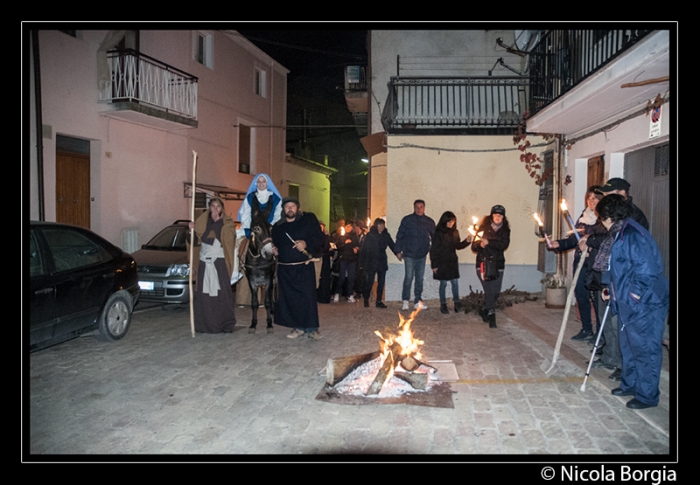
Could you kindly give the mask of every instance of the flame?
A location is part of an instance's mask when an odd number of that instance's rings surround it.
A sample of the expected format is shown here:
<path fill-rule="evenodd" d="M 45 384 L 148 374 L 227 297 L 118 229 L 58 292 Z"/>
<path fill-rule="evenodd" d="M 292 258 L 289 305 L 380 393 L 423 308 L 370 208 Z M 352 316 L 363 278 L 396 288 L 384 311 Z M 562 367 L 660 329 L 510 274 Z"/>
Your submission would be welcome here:
<path fill-rule="evenodd" d="M 566 199 L 562 199 L 560 206 L 562 210 L 562 211 L 567 212 L 567 206 L 565 200 Z"/>
<path fill-rule="evenodd" d="M 397 342 L 401 348 L 400 355 L 406 356 L 410 355 L 419 360 L 422 356 L 419 349 L 425 342 L 422 340 L 414 338 L 411 328 L 411 324 L 420 310 L 420 308 L 413 311 L 407 320 L 399 313 L 400 320 L 397 334 L 384 335 L 378 331 L 373 332 L 380 337 L 380 350 L 382 353 L 382 363 L 390 352 L 391 347 Z"/>
<path fill-rule="evenodd" d="M 345 235 L 345 231 L 344 227 L 341 227 L 341 236 L 344 236 Z"/>
<path fill-rule="evenodd" d="M 543 224 L 538 214 L 536 213 L 534 213 L 534 217 L 536 220 L 539 226 L 542 227 L 543 225 Z"/>
<path fill-rule="evenodd" d="M 367 227 L 369 228 L 371 225 L 371 220 L 369 216 L 367 219 Z"/>
<path fill-rule="evenodd" d="M 483 231 L 481 231 L 477 233 L 478 229 L 478 219 L 476 216 L 472 216 L 472 218 L 473 224 L 467 228 L 468 232 L 474 237 L 480 237 L 483 235 Z"/>

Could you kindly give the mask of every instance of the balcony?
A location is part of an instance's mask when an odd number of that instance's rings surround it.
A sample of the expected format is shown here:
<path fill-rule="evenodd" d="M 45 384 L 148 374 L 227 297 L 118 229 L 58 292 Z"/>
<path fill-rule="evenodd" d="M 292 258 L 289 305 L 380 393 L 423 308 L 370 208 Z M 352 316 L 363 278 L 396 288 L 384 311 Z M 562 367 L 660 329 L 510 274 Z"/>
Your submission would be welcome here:
<path fill-rule="evenodd" d="M 150 124 L 158 124 L 197 127 L 197 96 L 198 78 L 141 53 L 131 50 L 107 51 L 109 74 L 108 80 L 101 83 L 100 90 L 100 102 L 109 104 L 109 111 L 120 117 L 133 120 L 144 121 Z"/>
<path fill-rule="evenodd" d="M 531 52 L 531 115 L 527 120 L 527 131 L 533 133 L 559 133 L 573 139 L 614 126 L 621 120 L 646 114 L 651 103 L 660 99 L 667 101 L 671 93 L 670 74 L 671 54 L 670 50 L 671 30 L 664 29 L 651 31 L 548 31 Z"/>
<path fill-rule="evenodd" d="M 451 135 L 474 134 L 513 134 L 527 110 L 528 80 L 522 77 L 489 77 L 392 77 L 388 85 L 389 91 L 382 117 L 382 123 L 386 131 L 392 134 Z"/>

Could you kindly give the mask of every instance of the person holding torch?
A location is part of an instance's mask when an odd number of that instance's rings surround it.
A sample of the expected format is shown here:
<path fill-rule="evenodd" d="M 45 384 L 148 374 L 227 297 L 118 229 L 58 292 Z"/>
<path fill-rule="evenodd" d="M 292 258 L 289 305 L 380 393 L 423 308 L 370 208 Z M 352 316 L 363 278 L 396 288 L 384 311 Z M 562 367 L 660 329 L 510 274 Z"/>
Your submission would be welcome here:
<path fill-rule="evenodd" d="M 573 233 L 566 238 L 552 241 L 548 249 L 557 252 L 567 251 L 575 248 L 573 267 L 577 269 L 582 253 L 579 244 L 579 239 L 594 233 L 599 228 L 597 215 L 595 209 L 602 196 L 597 193 L 599 186 L 590 186 L 586 192 L 586 206 L 575 224 L 574 229 L 578 233 L 578 237 Z M 587 273 L 592 270 L 585 261 L 575 286 L 574 291 L 582 326 L 581 330 L 570 339 L 577 341 L 589 339 L 595 334 L 592 322 L 591 302 L 594 302 L 594 308 L 596 320 L 596 333 L 600 323 L 597 305 L 597 296 L 586 289 Z"/>
<path fill-rule="evenodd" d="M 504 251 L 508 248 L 510 241 L 510 227 L 505 215 L 506 211 L 503 205 L 495 205 L 491 208 L 490 215 L 484 217 L 478 226 L 482 237 L 474 240 L 471 245 L 472 249 L 476 254 L 476 272 L 484 291 L 484 303 L 479 312 L 484 322 L 488 323 L 490 328 L 497 328 L 495 316 L 496 302 L 501 290 L 505 265 Z"/>

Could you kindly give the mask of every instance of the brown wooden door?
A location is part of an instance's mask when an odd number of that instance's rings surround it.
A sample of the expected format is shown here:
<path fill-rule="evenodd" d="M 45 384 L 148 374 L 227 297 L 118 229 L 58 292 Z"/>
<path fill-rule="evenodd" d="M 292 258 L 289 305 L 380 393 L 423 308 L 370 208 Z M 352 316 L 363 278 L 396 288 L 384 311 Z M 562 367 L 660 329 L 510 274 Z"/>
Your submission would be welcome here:
<path fill-rule="evenodd" d="M 90 159 L 88 155 L 57 151 L 56 158 L 56 221 L 76 225 L 90 229 Z"/>
<path fill-rule="evenodd" d="M 588 187 L 595 185 L 603 186 L 605 182 L 604 175 L 604 161 L 603 156 L 598 156 L 588 160 L 588 170 L 587 179 Z"/>

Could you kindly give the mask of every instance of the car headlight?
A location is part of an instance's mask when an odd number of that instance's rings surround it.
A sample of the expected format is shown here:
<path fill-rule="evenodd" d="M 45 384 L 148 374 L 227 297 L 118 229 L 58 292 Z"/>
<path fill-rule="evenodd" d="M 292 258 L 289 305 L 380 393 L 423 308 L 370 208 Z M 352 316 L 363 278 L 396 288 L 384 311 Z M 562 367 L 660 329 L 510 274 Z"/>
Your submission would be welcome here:
<path fill-rule="evenodd" d="M 178 264 L 176 265 L 171 265 L 170 270 L 170 276 L 188 276 L 190 271 L 189 264 Z"/>

